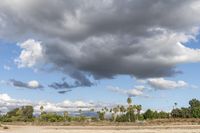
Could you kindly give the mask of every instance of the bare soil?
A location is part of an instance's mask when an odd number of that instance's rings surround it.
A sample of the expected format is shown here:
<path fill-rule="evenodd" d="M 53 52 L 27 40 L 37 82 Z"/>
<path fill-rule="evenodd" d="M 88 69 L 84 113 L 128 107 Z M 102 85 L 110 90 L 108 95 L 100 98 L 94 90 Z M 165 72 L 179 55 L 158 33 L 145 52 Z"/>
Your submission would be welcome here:
<path fill-rule="evenodd" d="M 6 125 L 10 128 L 8 129 L 6 129 L 0 128 L 0 133 L 123 133 L 148 133 L 200 133 L 200 125 L 163 125 L 155 126 L 157 125 L 147 126 L 24 126 L 10 125 Z"/>

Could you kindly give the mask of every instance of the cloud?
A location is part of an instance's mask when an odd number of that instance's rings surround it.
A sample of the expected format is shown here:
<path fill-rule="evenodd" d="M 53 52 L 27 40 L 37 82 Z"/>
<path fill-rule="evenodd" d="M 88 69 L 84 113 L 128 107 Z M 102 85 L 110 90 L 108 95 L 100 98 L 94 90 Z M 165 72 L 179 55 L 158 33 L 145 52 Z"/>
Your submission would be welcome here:
<path fill-rule="evenodd" d="M 31 102 L 28 100 L 16 99 L 12 98 L 7 94 L 1 94 L 0 92 L 0 111 L 1 113 L 5 113 L 15 108 L 22 107 L 20 106 L 32 105 L 34 108 L 35 113 L 40 113 L 40 107 L 42 106 L 44 107 L 44 111 L 49 112 L 55 112 L 72 111 L 77 111 L 80 109 L 84 111 L 88 111 L 91 109 L 99 110 L 104 107 L 106 106 L 109 107 L 113 106 L 114 104 L 105 103 L 97 102 L 96 103 L 92 102 L 87 102 L 79 100 L 75 101 L 66 100 L 56 103 L 44 101 L 35 102 Z"/>
<path fill-rule="evenodd" d="M 65 101 L 57 102 L 59 103 L 45 102 L 41 101 L 39 102 L 34 106 L 35 112 L 40 112 L 40 106 L 43 106 L 44 107 L 44 111 L 51 112 L 59 112 L 70 111 L 68 112 L 79 111 L 81 109 L 83 111 L 88 111 L 92 109 L 99 110 L 100 110 L 104 107 L 106 106 L 107 107 L 112 107 L 117 104 L 110 103 L 94 102 L 88 102 L 80 100 L 73 101 L 67 100 L 63 100 Z"/>
<path fill-rule="evenodd" d="M 23 106 L 27 105 L 31 105 L 31 102 L 27 100 L 18 100 L 11 98 L 8 94 L 2 93 L 4 94 L 0 93 L 0 112 L 3 113 L 4 113 L 12 109 Z"/>
<path fill-rule="evenodd" d="M 167 80 L 163 78 L 156 78 L 152 79 L 148 79 L 147 81 L 147 84 L 156 89 L 161 90 L 175 89 L 184 88 L 191 86 L 192 85 L 190 85 L 184 81 L 181 80 L 177 81 Z"/>
<path fill-rule="evenodd" d="M 29 86 L 27 87 L 34 88 L 43 88 L 43 86 L 39 84 L 39 82 L 34 80 L 33 81 L 29 81 L 27 85 Z"/>
<path fill-rule="evenodd" d="M 73 90 L 65 90 L 63 91 L 58 91 L 59 94 L 64 94 Z"/>
<path fill-rule="evenodd" d="M 94 83 L 93 83 L 83 75 L 80 73 L 74 73 L 70 76 L 74 78 L 72 79 L 76 79 L 75 80 L 73 84 L 69 84 L 66 80 L 65 82 L 65 78 L 60 82 L 55 82 L 49 85 L 49 87 L 57 90 L 62 89 L 68 89 L 65 91 L 59 91 L 59 93 L 64 93 L 70 91 L 71 91 L 72 88 L 83 87 L 89 87 L 94 85 Z"/>
<path fill-rule="evenodd" d="M 15 61 L 17 64 L 19 68 L 24 67 L 32 67 L 36 64 L 42 63 L 41 62 L 41 61 L 43 57 L 43 50 L 41 44 L 42 43 L 31 39 L 28 40 L 22 43 L 18 44 L 22 50 L 20 55 L 18 59 L 15 59 Z"/>
<path fill-rule="evenodd" d="M 133 75 L 138 78 L 146 78 L 171 76 L 181 72 L 175 68 L 178 64 L 196 62 L 200 62 L 200 50 L 192 48 L 185 44 L 195 39 L 199 32 L 200 20 L 200 13 L 199 2 L 195 0 L 185 1 L 176 1 L 170 0 L 166 1 L 160 0 L 142 0 L 138 1 L 122 0 L 113 0 L 105 1 L 93 0 L 88 2 L 88 0 L 71 0 L 65 1 L 43 0 L 31 0 L 27 1 L 23 0 L 10 0 L 1 2 L 0 9 L 0 37 L 6 40 L 12 40 L 16 42 L 22 42 L 19 46 L 23 49 L 17 61 L 18 67 L 35 67 L 41 62 L 45 62 L 51 66 L 56 70 L 61 71 L 69 75 L 74 76 L 71 72 L 74 73 L 80 72 L 86 79 L 91 75 L 94 79 L 111 78 L 117 75 Z"/>
<path fill-rule="evenodd" d="M 38 81 L 34 80 L 30 81 L 26 83 L 26 82 L 19 81 L 14 79 L 12 79 L 7 82 L 8 84 L 13 86 L 14 87 L 22 88 L 33 89 L 42 89 L 43 87 Z"/>
<path fill-rule="evenodd" d="M 74 88 L 74 85 L 70 85 L 65 81 L 61 83 L 60 81 L 60 83 L 56 82 L 53 83 L 48 86 L 55 89 L 65 89 Z"/>
<path fill-rule="evenodd" d="M 121 94 L 127 95 L 129 97 L 142 96 L 144 96 L 147 97 L 144 95 L 144 91 L 145 87 L 143 86 L 135 86 L 135 88 L 133 89 L 128 90 L 126 89 L 122 89 L 118 87 L 109 86 L 108 89 L 113 92 L 115 92 Z"/>

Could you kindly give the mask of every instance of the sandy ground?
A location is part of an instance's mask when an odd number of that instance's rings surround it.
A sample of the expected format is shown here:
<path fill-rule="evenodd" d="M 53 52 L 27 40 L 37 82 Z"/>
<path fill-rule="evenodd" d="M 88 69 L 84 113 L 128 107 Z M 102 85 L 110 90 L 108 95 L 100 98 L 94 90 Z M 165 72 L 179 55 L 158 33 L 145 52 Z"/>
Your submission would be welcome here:
<path fill-rule="evenodd" d="M 68 127 L 60 126 L 9 126 L 8 125 L 9 129 L 0 129 L 0 133 L 200 133 L 200 126 L 198 125 L 170 125 L 168 126 L 89 126 L 83 127 L 85 126 L 66 126 Z"/>

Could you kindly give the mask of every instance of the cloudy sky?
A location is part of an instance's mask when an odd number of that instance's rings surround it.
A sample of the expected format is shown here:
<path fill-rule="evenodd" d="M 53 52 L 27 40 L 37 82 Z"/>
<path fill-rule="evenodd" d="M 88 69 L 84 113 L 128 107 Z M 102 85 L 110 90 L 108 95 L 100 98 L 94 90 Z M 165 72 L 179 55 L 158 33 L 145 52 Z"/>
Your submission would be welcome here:
<path fill-rule="evenodd" d="M 101 102 L 104 105 L 126 104 L 127 97 L 132 97 L 135 104 L 142 104 L 144 109 L 150 108 L 158 110 L 170 110 L 175 102 L 180 106 L 187 106 L 189 100 L 193 98 L 200 98 L 200 84 L 199 80 L 200 54 L 200 2 L 196 0 L 181 1 L 175 0 L 83 0 L 2 0 L 0 6 L 0 110 L 5 111 L 15 107 L 27 104 L 33 104 L 36 110 L 39 105 L 45 105 L 48 110 L 52 110 L 61 111 L 69 106 L 72 108 L 80 107 L 89 108 L 99 107 Z"/>

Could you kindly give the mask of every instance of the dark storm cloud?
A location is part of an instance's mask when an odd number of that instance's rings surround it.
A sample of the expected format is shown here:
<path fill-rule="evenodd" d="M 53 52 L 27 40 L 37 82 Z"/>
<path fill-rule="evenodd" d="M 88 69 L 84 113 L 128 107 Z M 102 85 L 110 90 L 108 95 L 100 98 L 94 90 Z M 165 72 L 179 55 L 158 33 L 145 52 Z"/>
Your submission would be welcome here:
<path fill-rule="evenodd" d="M 75 86 L 90 86 L 92 85 L 88 77 L 91 76 L 96 79 L 108 78 L 112 78 L 117 75 L 133 75 L 140 78 L 171 76 L 180 72 L 176 67 L 177 64 L 191 62 L 196 62 L 200 61 L 200 53 L 198 49 L 197 50 L 184 46 L 189 40 L 194 39 L 197 34 L 200 23 L 200 13 L 199 2 L 195 0 L 186 1 L 172 0 L 105 0 L 62 0 L 58 1 L 52 0 L 31 0 L 27 1 L 19 0 L 1 1 L 0 10 L 0 38 L 22 42 L 30 38 L 41 41 L 41 45 L 43 49 L 43 62 L 50 64 L 57 70 L 61 71 L 67 74 L 76 81 L 72 86 L 67 83 L 61 85 L 71 89 Z"/>
<path fill-rule="evenodd" d="M 106 34 L 123 34 L 131 35 L 131 37 L 137 39 L 137 37 L 146 37 L 154 35 L 152 32 L 148 31 L 149 28 L 158 27 L 163 27 L 171 30 L 180 31 L 184 31 L 190 29 L 192 25 L 199 25 L 199 19 L 192 16 L 198 15 L 198 12 L 193 12 L 190 6 L 195 0 L 188 1 L 168 0 L 169 1 L 155 0 L 135 0 L 131 1 L 127 0 L 122 1 L 118 0 L 110 0 L 106 1 L 100 0 L 66 0 L 68 1 L 60 0 L 62 1 L 46 0 L 41 1 L 39 0 L 31 0 L 27 1 L 19 0 L 12 0 L 8 2 L 2 2 L 0 8 L 1 14 L 2 28 L 7 28 L 11 29 L 12 27 L 14 36 L 22 36 L 28 32 L 32 33 L 33 35 L 37 35 L 38 32 L 44 36 L 51 36 L 54 38 L 56 37 L 66 41 L 76 41 L 84 40 L 89 37 L 94 36 L 100 36 Z M 11 32 L 2 31 L 2 35 L 7 33 L 10 34 Z M 15 34 L 19 32 L 22 34 Z M 5 26 L 3 27 L 3 21 L 4 23 Z M 5 27 L 7 26 L 13 26 L 11 27 Z M 179 20 L 179 23 L 176 21 Z"/>
<path fill-rule="evenodd" d="M 23 82 L 12 79 L 9 81 L 11 82 L 13 86 L 18 87 L 25 87 L 26 89 L 27 85 L 27 84 Z"/>
<path fill-rule="evenodd" d="M 21 88 L 34 89 L 40 89 L 45 88 L 43 86 L 36 81 L 29 81 L 28 83 L 20 81 L 14 79 L 10 79 L 12 80 L 9 80 L 8 84 L 10 84 L 15 87 Z"/>
<path fill-rule="evenodd" d="M 58 91 L 59 94 L 64 94 L 73 90 L 65 90 L 63 91 Z"/>
<path fill-rule="evenodd" d="M 50 85 L 48 86 L 55 89 L 63 89 L 74 88 L 74 85 L 70 85 L 66 82 L 58 83 L 59 82 L 55 82 Z"/>
<path fill-rule="evenodd" d="M 75 80 L 73 84 L 69 84 L 64 77 L 61 82 L 55 82 L 49 85 L 49 87 L 57 90 L 62 89 L 67 89 L 63 91 L 59 91 L 59 93 L 65 93 L 69 91 L 71 91 L 72 88 L 83 87 L 89 87 L 94 85 L 94 83 L 92 83 L 89 79 L 84 76 L 86 75 L 84 75 L 79 72 L 73 72 L 75 73 L 71 73 L 70 76 Z"/>
<path fill-rule="evenodd" d="M 70 74 L 71 77 L 76 80 L 74 84 L 76 84 L 73 86 L 78 87 L 85 86 L 89 87 L 95 84 L 91 82 L 85 75 L 80 72 L 74 72 Z"/>

